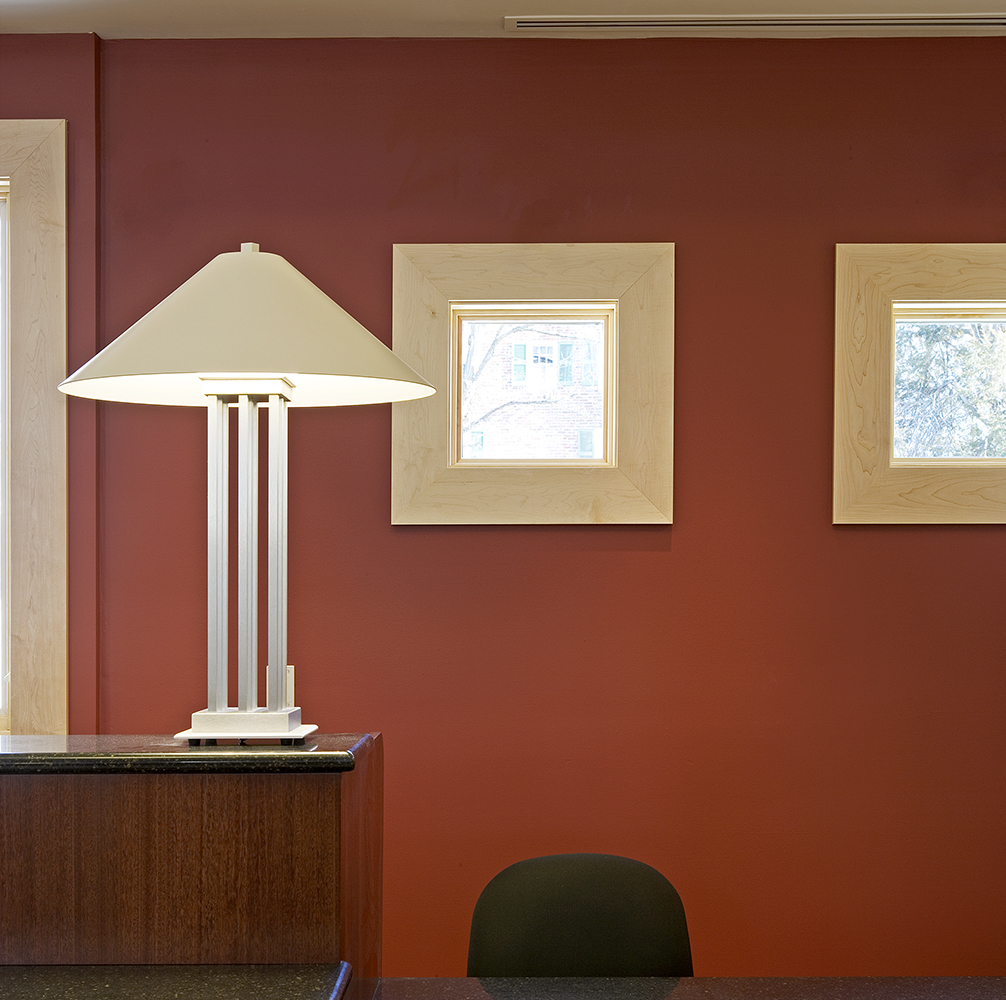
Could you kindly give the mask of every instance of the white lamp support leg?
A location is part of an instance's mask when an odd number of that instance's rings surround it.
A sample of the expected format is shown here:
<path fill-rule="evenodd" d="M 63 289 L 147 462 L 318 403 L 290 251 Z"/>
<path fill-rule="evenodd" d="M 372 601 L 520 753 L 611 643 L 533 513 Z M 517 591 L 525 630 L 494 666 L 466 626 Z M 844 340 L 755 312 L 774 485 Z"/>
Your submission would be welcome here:
<path fill-rule="evenodd" d="M 267 707 L 271 713 L 292 706 L 287 697 L 287 582 L 288 526 L 287 509 L 288 487 L 288 401 L 282 396 L 273 393 L 269 398 L 268 540 L 269 550 L 268 581 L 268 636 Z"/>
<path fill-rule="evenodd" d="M 237 537 L 238 559 L 237 569 L 238 709 L 243 712 L 254 711 L 258 706 L 257 660 L 258 654 L 258 403 L 252 396 L 239 395 L 237 405 L 238 472 L 237 477 Z"/>
<path fill-rule="evenodd" d="M 217 712 L 225 711 L 228 699 L 228 543 L 229 521 L 228 486 L 229 454 L 229 409 L 226 401 L 218 396 L 210 396 L 208 406 L 208 537 L 208 709 Z"/>
<path fill-rule="evenodd" d="M 301 710 L 291 704 L 287 647 L 287 588 L 288 398 L 273 387 L 276 380 L 264 380 L 263 392 L 209 393 L 208 423 L 208 708 L 193 714 L 191 728 L 175 735 L 195 743 L 223 739 L 278 738 L 286 742 L 299 742 L 318 727 L 301 723 Z M 258 429 L 260 404 L 268 403 L 268 655 L 265 708 L 258 705 Z M 236 402 L 238 414 L 238 494 L 237 499 L 238 579 L 238 707 L 228 706 L 228 543 L 229 405 Z"/>

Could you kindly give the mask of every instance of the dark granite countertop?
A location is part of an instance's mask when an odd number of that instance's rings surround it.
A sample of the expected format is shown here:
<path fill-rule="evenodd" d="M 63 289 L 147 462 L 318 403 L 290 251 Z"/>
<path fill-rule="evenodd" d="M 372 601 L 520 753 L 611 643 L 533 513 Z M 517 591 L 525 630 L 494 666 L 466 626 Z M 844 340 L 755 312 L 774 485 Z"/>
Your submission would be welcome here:
<path fill-rule="evenodd" d="M 272 773 L 349 771 L 354 768 L 357 756 L 371 749 L 373 738 L 366 734 L 333 734 L 308 736 L 303 745 L 223 744 L 212 746 L 189 746 L 188 741 L 166 736 L 79 735 L 75 736 L 0 736 L 0 774 L 137 773 Z"/>
<path fill-rule="evenodd" d="M 591 979 L 521 978 L 497 979 L 423 979 L 393 978 L 380 980 L 380 1000 L 669 1000 L 836 1000 L 1004 1000 L 1006 996 L 1006 977 L 932 977 L 736 978 L 685 977 L 678 979 L 612 979 L 599 977 Z"/>
<path fill-rule="evenodd" d="M 343 997 L 351 974 L 348 966 L 332 965 L 257 965 L 89 966 L 56 965 L 52 966 L 0 966 L 0 995 L 5 1000 L 161 1000 L 338 1000 Z"/>
<path fill-rule="evenodd" d="M 349 979 L 348 968 L 334 965 L 281 965 L 137 966 L 0 966 L 0 995 L 6 1000 L 168 1000 L 668 1000 L 914 1000 L 1002 1000 L 1006 995 L 1006 977 L 690 978 L 673 979 L 433 978 Z"/>

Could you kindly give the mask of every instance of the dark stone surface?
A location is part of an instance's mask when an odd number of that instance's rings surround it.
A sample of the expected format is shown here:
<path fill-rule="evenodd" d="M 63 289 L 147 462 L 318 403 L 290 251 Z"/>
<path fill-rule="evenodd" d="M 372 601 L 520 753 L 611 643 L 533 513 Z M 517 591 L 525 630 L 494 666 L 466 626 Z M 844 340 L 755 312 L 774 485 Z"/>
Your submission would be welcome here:
<path fill-rule="evenodd" d="M 349 771 L 355 766 L 355 756 L 369 745 L 371 737 L 365 734 L 310 735 L 302 745 L 220 743 L 214 746 L 190 747 L 187 740 L 164 736 L 0 736 L 0 774 L 137 773 L 276 773 Z"/>
<path fill-rule="evenodd" d="M 0 966 L 0 995 L 6 1000 L 177 1000 L 337 1000 L 345 994 L 343 1000 L 666 1000 L 913 1000 L 1002 1000 L 1006 995 L 1006 977 L 695 978 L 667 979 L 557 979 L 553 978 L 487 979 L 463 978 L 400 978 L 373 980 L 339 980 L 339 965 L 277 965 L 137 966 Z"/>
<path fill-rule="evenodd" d="M 678 979 L 562 979 L 542 977 L 501 979 L 382 979 L 380 1000 L 666 1000 L 845 1000 L 1004 1000 L 1006 996 L 1006 977 L 721 978 L 685 977 Z"/>
<path fill-rule="evenodd" d="M 225 965 L 203 966 L 184 965 L 164 966 L 135 965 L 131 966 L 0 966 L 0 995 L 6 1000 L 178 1000 L 330 1000 L 341 995 L 338 965 Z"/>

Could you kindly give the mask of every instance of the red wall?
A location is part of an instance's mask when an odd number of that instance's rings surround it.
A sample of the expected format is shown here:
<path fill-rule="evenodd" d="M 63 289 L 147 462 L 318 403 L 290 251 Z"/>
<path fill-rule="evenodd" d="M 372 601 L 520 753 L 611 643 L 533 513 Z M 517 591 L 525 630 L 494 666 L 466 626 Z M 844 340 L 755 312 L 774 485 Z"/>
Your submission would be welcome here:
<path fill-rule="evenodd" d="M 1001 527 L 832 527 L 830 513 L 835 242 L 1001 241 L 1006 221 L 1006 39 L 822 41 L 118 41 L 101 45 L 101 342 L 109 341 L 215 254 L 251 240 L 285 256 L 387 343 L 391 336 L 391 247 L 394 242 L 673 241 L 677 243 L 675 524 L 671 527 L 390 527 L 390 407 L 292 414 L 291 649 L 304 715 L 326 731 L 383 730 L 387 744 L 385 970 L 389 975 L 463 975 L 468 921 L 478 891 L 499 868 L 523 856 L 581 849 L 634 855 L 662 869 L 682 892 L 699 975 L 1000 974 L 1006 973 L 1003 592 L 1006 535 Z M 172 408 L 100 406 L 94 595 L 99 625 L 96 726 L 103 732 L 175 732 L 204 701 L 204 490 L 202 417 Z M 86 473 L 75 473 L 73 510 L 92 503 Z M 88 657 L 77 652 L 70 669 L 85 677 Z"/>

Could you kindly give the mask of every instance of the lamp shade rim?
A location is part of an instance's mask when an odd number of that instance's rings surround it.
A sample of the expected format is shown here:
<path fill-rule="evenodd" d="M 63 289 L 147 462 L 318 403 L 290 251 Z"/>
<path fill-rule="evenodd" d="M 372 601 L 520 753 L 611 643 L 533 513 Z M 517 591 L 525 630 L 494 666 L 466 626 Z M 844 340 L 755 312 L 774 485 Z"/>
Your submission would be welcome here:
<path fill-rule="evenodd" d="M 206 373 L 187 372 L 163 373 L 97 376 L 71 376 L 58 385 L 59 390 L 68 395 L 104 401 L 186 406 L 206 406 L 215 388 L 205 377 Z M 289 394 L 289 405 L 299 407 L 351 405 L 406 401 L 432 395 L 437 390 L 424 380 L 391 379 L 377 376 L 303 373 L 284 375 L 293 387 Z M 244 379 L 253 382 L 260 378 L 271 377 L 273 373 L 244 372 L 227 374 L 233 380 Z"/>

